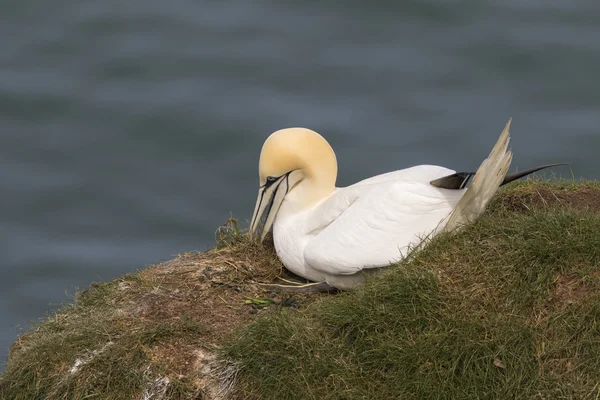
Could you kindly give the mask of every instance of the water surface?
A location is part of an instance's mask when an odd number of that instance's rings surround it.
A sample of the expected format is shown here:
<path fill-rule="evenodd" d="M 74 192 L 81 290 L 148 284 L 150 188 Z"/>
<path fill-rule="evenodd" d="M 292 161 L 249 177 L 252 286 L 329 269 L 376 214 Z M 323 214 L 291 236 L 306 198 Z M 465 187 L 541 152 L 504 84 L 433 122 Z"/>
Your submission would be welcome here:
<path fill-rule="evenodd" d="M 333 1 L 306 2 L 154 0 L 130 1 L 7 0 L 0 5 L 0 323 L 0 361 L 20 330 L 67 300 L 74 290 L 168 259 L 180 252 L 210 248 L 215 229 L 231 215 L 244 219 L 251 217 L 257 189 L 257 159 L 263 140 L 275 129 L 304 125 L 325 135 L 336 151 L 340 167 L 338 184 L 343 186 L 375 174 L 428 162 L 459 170 L 474 170 L 488 153 L 509 116 L 513 116 L 513 169 L 560 161 L 571 162 L 574 177 L 600 177 L 600 112 L 600 4 L 594 1 L 411 1 L 401 2 Z"/>

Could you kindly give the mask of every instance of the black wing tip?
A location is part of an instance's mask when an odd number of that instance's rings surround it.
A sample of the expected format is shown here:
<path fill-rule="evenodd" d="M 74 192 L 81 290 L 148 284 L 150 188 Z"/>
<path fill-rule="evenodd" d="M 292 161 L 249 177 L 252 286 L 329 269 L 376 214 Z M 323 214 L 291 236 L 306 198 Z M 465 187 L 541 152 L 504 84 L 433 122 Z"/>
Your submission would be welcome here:
<path fill-rule="evenodd" d="M 541 170 L 553 167 L 559 166 L 572 165 L 569 163 L 554 163 L 531 168 L 520 172 L 516 172 L 511 174 L 507 174 L 504 179 L 501 185 L 502 186 L 521 178 Z"/>
<path fill-rule="evenodd" d="M 474 172 L 460 172 L 430 181 L 430 184 L 436 187 L 441 188 L 455 190 L 464 189 L 475 174 Z"/>
<path fill-rule="evenodd" d="M 436 187 L 445 189 L 456 190 L 464 189 L 476 173 L 474 172 L 461 172 L 450 175 L 430 181 L 430 184 Z M 553 167 L 571 165 L 570 163 L 554 163 L 536 167 L 506 175 L 501 185 L 501 186 L 509 183 L 533 173 L 541 170 Z"/>

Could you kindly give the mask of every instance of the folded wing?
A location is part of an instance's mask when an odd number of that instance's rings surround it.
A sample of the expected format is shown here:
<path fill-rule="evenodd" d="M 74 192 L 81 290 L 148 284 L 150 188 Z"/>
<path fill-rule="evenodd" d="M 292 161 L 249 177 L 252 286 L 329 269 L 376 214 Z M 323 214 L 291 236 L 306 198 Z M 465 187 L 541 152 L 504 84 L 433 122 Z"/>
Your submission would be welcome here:
<path fill-rule="evenodd" d="M 379 180 L 374 183 L 362 182 L 337 192 L 330 201 L 345 205 L 345 209 L 333 220 L 313 237 L 305 248 L 304 255 L 306 261 L 311 267 L 329 274 L 354 274 L 365 268 L 384 267 L 404 257 L 410 249 L 443 225 L 465 191 L 436 188 L 428 182 L 433 179 L 430 174 L 419 180 Z M 446 168 L 439 168 L 437 177 L 448 172 Z M 332 208 L 330 203 L 323 208 Z"/>

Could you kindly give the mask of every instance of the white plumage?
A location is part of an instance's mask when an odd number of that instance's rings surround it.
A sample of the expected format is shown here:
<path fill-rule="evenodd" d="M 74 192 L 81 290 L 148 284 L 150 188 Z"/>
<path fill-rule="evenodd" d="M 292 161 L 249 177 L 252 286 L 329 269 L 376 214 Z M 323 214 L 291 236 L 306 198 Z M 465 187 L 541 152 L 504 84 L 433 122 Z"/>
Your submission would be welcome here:
<path fill-rule="evenodd" d="M 345 188 L 334 188 L 337 166 L 333 151 L 321 136 L 306 129 L 294 128 L 276 132 L 268 138 L 263 147 L 259 168 L 261 186 L 250 230 L 254 233 L 260 224 L 261 215 L 268 210 L 263 236 L 272 224 L 276 251 L 284 265 L 295 274 L 317 282 L 325 282 L 340 289 L 352 289 L 363 280 L 363 271 L 388 266 L 404 257 L 425 239 L 434 236 L 445 228 L 454 229 L 471 222 L 481 214 L 506 175 L 512 156 L 508 149 L 510 120 L 489 157 L 482 163 L 469 188 L 446 189 L 432 185 L 432 181 L 453 175 L 455 171 L 439 166 L 423 165 L 375 176 Z"/>

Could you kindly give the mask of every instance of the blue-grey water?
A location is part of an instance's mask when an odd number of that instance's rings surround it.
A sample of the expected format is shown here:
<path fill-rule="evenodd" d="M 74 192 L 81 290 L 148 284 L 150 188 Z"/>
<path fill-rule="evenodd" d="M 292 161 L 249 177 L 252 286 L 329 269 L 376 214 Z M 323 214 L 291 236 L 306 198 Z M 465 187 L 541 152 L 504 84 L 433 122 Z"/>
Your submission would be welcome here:
<path fill-rule="evenodd" d="M 0 7 L 0 370 L 9 346 L 23 328 L 70 299 L 69 294 L 96 281 L 104 281 L 186 251 L 204 250 L 213 245 L 213 231 L 231 215 L 245 220 L 251 216 L 257 189 L 257 158 L 264 139 L 277 128 L 303 125 L 324 134 L 336 150 L 340 167 L 339 185 L 346 185 L 369 176 L 422 163 L 434 163 L 460 170 L 474 170 L 488 153 L 508 118 L 513 116 L 513 167 L 521 169 L 543 163 L 569 161 L 573 167 L 559 170 L 566 177 L 600 177 L 600 3 L 594 0 L 569 2 L 554 0 L 488 1 L 318 1 L 102 0 L 5 0 Z"/>

